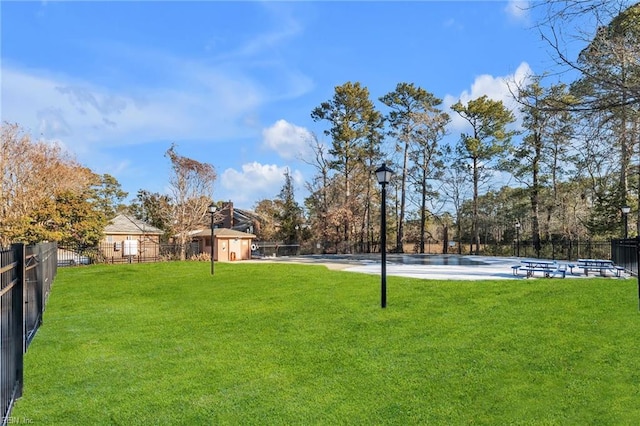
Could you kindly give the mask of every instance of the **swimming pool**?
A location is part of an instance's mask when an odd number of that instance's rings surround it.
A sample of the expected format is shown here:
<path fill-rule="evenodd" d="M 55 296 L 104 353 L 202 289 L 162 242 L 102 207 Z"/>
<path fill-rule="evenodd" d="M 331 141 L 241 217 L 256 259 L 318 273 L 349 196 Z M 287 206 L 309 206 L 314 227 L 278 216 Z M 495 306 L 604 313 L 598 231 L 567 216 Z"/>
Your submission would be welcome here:
<path fill-rule="evenodd" d="M 472 258 L 468 256 L 450 255 L 440 255 L 418 254 L 406 255 L 408 254 L 387 254 L 387 263 L 395 263 L 411 265 L 456 265 L 473 266 L 486 265 L 487 263 L 481 260 Z"/>
<path fill-rule="evenodd" d="M 392 264 L 415 265 L 447 265 L 470 266 L 478 266 L 491 264 L 484 257 L 480 258 L 476 258 L 472 256 L 449 254 L 401 254 L 387 253 L 387 263 Z M 379 263 L 381 258 L 380 253 L 371 253 L 369 254 L 342 254 L 306 255 L 290 257 L 294 259 L 311 262 L 359 263 L 357 264 Z"/>

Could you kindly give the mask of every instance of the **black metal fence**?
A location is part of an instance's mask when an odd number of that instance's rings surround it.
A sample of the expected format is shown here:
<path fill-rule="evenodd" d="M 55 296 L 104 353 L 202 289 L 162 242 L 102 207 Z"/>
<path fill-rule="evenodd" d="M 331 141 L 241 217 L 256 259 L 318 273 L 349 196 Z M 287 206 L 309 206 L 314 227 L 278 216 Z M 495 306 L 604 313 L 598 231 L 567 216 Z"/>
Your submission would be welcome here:
<path fill-rule="evenodd" d="M 598 258 L 611 259 L 611 240 L 562 240 L 553 240 L 541 241 L 537 250 L 532 241 L 526 240 L 513 241 L 512 243 L 490 242 L 480 244 L 477 253 L 484 256 L 497 256 L 501 257 L 510 256 L 564 260 L 575 260 L 581 258 Z M 372 244 L 356 244 L 348 245 L 341 243 L 325 243 L 320 241 L 310 245 L 306 244 L 301 246 L 301 254 L 336 253 L 379 253 L 380 248 L 377 242 Z M 442 241 L 430 239 L 426 241 L 424 249 L 426 254 L 444 254 L 446 249 L 446 253 L 467 255 L 476 253 L 476 246 L 471 247 L 470 241 L 451 241 L 446 244 Z M 420 245 L 418 241 L 408 241 L 404 243 L 405 253 L 418 253 Z M 388 244 L 387 251 L 391 253 L 396 251 Z M 260 246 L 264 243 L 255 243 Z"/>
<path fill-rule="evenodd" d="M 617 265 L 625 267 L 625 270 L 638 277 L 638 261 L 640 246 L 640 242 L 638 238 L 628 238 L 626 239 L 617 239 L 611 241 L 611 249 L 612 255 L 611 260 Z"/>
<path fill-rule="evenodd" d="M 512 255 L 522 257 L 528 257 L 552 259 L 565 260 L 575 260 L 583 258 L 611 259 L 611 244 L 610 240 L 603 241 L 593 240 L 558 240 L 556 241 L 545 241 L 540 244 L 539 250 L 537 250 L 531 241 L 526 241 L 514 242 L 512 246 Z"/>
<path fill-rule="evenodd" d="M 114 243 L 101 243 L 95 246 L 71 245 L 59 246 L 57 253 L 57 267 L 110 263 L 108 264 L 139 263 L 179 260 L 181 248 L 179 244 L 171 243 L 146 243 L 146 247 L 140 244 L 135 252 L 129 252 L 122 249 L 114 250 Z M 295 256 L 301 254 L 301 244 L 286 244 L 279 242 L 267 241 L 257 242 L 252 245 L 252 256 L 261 257 Z M 195 258 L 204 250 L 197 241 L 186 244 L 185 251 L 185 259 Z"/>
<path fill-rule="evenodd" d="M 24 246 L 15 246 L 10 249 L 0 251 L 0 274 L 1 278 L 0 301 L 0 331 L 1 335 L 0 360 L 0 408 L 2 412 L 4 426 L 16 398 L 22 396 L 23 376 L 23 324 L 24 320 L 23 313 L 24 297 L 23 293 L 24 277 Z"/>
<path fill-rule="evenodd" d="M 22 395 L 24 362 L 22 357 L 40 325 L 52 282 L 57 272 L 56 266 L 57 248 L 56 243 L 46 243 L 27 247 L 22 244 L 16 244 L 7 249 L 0 249 L 0 399 L 0 408 L 2 412 L 2 426 L 11 422 L 10 414 L 14 401 Z"/>
<path fill-rule="evenodd" d="M 25 281 L 26 285 L 25 300 L 26 347 L 30 343 L 39 327 L 42 323 L 42 317 L 50 292 L 52 282 L 57 272 L 57 247 L 56 243 L 43 243 L 25 247 Z"/>
<path fill-rule="evenodd" d="M 564 260 L 576 260 L 580 258 L 588 258 L 611 259 L 611 240 L 561 240 L 541 241 L 537 250 L 532 241 L 526 240 L 521 241 L 515 241 L 510 245 L 490 243 L 481 245 L 479 251 L 479 255 L 494 256 L 510 256 Z M 467 243 L 460 244 L 461 254 L 470 254 L 470 245 Z M 448 252 L 451 253 L 458 253 L 458 244 Z"/>
<path fill-rule="evenodd" d="M 153 242 L 146 242 L 137 246 L 136 250 L 132 251 L 127 251 L 123 247 L 119 247 L 113 243 L 102 243 L 95 246 L 71 245 L 59 246 L 57 256 L 57 263 L 58 267 L 84 265 L 103 263 L 119 264 L 122 263 L 137 263 L 156 262 L 170 260 L 176 260 L 180 258 L 180 244 L 160 244 Z M 185 255 L 187 260 L 201 252 L 198 242 L 186 244 L 185 251 Z"/>
<path fill-rule="evenodd" d="M 275 242 L 257 241 L 252 246 L 252 256 L 261 257 L 295 256 L 301 254 L 300 248 L 300 244 L 287 244 Z"/>

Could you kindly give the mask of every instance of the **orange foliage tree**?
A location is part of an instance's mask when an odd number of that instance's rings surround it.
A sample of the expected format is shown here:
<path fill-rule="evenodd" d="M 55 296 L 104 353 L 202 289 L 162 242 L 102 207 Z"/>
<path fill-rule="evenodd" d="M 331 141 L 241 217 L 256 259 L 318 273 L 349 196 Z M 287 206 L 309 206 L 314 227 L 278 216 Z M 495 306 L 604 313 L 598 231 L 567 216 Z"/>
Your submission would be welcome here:
<path fill-rule="evenodd" d="M 2 179 L 0 183 L 0 246 L 6 246 L 13 242 L 32 242 L 44 240 L 63 240 L 68 236 L 61 230 L 56 230 L 49 226 L 56 216 L 57 203 L 63 194 L 84 194 L 93 185 L 99 183 L 99 177 L 88 169 L 83 167 L 57 144 L 32 140 L 31 136 L 16 124 L 5 123 L 0 126 L 0 168 Z"/>

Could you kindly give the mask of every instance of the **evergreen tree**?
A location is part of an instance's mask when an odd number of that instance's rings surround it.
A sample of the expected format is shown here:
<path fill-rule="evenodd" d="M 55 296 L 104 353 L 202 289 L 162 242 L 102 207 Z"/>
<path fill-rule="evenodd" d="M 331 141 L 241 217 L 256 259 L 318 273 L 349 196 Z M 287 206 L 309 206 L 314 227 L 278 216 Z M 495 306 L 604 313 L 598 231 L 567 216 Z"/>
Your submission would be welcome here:
<path fill-rule="evenodd" d="M 129 212 L 136 218 L 144 221 L 157 228 L 165 231 L 163 239 L 167 240 L 170 236 L 172 228 L 171 218 L 173 210 L 169 196 L 158 193 L 152 193 L 146 190 L 139 190 L 135 198 L 129 207 Z"/>
<path fill-rule="evenodd" d="M 541 208 L 546 205 L 547 218 L 545 235 L 550 238 L 551 232 L 549 224 L 552 215 L 558 204 L 558 180 L 562 173 L 561 163 L 572 160 L 569 153 L 571 138 L 573 134 L 573 122 L 571 112 L 560 106 L 573 104 L 573 98 L 569 94 L 566 86 L 561 84 L 545 88 L 540 85 L 540 78 L 535 78 L 533 82 L 519 90 L 518 97 L 523 106 L 523 126 L 526 132 L 520 144 L 512 147 L 511 157 L 503 163 L 503 168 L 514 176 L 519 182 L 525 186 L 529 196 L 531 211 L 531 236 L 534 249 L 539 257 L 541 246 Z M 548 185 L 554 198 L 542 200 L 542 191 Z"/>
<path fill-rule="evenodd" d="M 464 105 L 459 101 L 451 107 L 455 111 L 471 125 L 471 134 L 462 134 L 457 149 L 460 158 L 469 162 L 473 186 L 472 236 L 473 236 L 471 252 L 474 252 L 473 245 L 475 243 L 475 254 L 479 254 L 480 232 L 478 225 L 478 206 L 479 188 L 482 182 L 486 180 L 496 160 L 506 152 L 508 145 L 514 132 L 507 130 L 507 126 L 515 121 L 513 113 L 506 108 L 501 101 L 491 100 L 485 95 Z"/>
<path fill-rule="evenodd" d="M 105 217 L 109 220 L 116 216 L 117 213 L 125 209 L 125 207 L 121 202 L 127 197 L 128 193 L 123 191 L 120 184 L 116 178 L 109 174 L 104 174 L 99 177 L 99 182 L 93 187 L 96 195 L 96 201 L 99 209 L 101 209 Z"/>
<path fill-rule="evenodd" d="M 302 210 L 295 198 L 293 178 L 288 168 L 284 173 L 285 180 L 284 184 L 278 196 L 280 206 L 277 217 L 279 223 L 278 238 L 286 244 L 293 244 L 299 242 L 300 229 L 302 224 Z"/>
<path fill-rule="evenodd" d="M 412 166 L 411 158 L 415 160 L 414 165 L 419 164 L 420 176 L 424 178 L 421 190 L 425 201 L 426 197 L 426 181 L 431 155 L 434 149 L 428 148 L 429 142 L 438 141 L 438 137 L 432 138 L 436 134 L 443 134 L 444 126 L 448 120 L 447 115 L 436 117 L 440 111 L 436 108 L 443 102 L 432 94 L 413 84 L 399 83 L 394 91 L 387 94 L 379 99 L 392 110 L 387 117 L 391 129 L 390 134 L 396 139 L 396 151 L 402 154 L 399 177 L 400 193 L 400 206 L 396 244 L 396 252 L 403 252 L 404 227 L 409 176 Z"/>
<path fill-rule="evenodd" d="M 361 197 L 371 186 L 373 177 L 372 162 L 378 154 L 378 147 L 382 140 L 380 133 L 383 125 L 382 115 L 377 111 L 369 98 L 369 90 L 358 83 L 349 82 L 335 88 L 335 93 L 332 99 L 322 103 L 312 111 L 311 116 L 315 121 L 325 120 L 329 122 L 331 127 L 324 133 L 332 138 L 332 146 L 328 153 L 332 156 L 329 163 L 330 168 L 342 176 L 342 203 L 335 207 L 341 211 L 342 222 L 340 227 L 342 232 L 345 251 L 350 251 L 353 234 L 353 219 L 359 214 L 366 216 L 369 210 L 367 206 L 371 197 Z M 367 227 L 363 219 L 361 229 Z M 362 185 L 361 188 L 352 188 L 356 184 Z"/>

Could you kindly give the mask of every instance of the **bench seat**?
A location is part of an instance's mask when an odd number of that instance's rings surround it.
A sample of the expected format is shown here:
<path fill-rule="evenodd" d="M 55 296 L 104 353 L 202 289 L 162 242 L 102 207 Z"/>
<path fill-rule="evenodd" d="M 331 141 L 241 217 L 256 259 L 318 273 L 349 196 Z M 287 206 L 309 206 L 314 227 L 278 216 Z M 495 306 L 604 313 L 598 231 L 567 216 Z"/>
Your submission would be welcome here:
<path fill-rule="evenodd" d="M 534 267 L 535 268 L 525 267 L 521 267 L 522 270 L 526 272 L 528 278 L 529 277 L 533 277 L 535 272 L 540 272 L 544 274 L 544 277 L 548 278 L 552 275 L 554 275 L 557 270 L 557 269 L 542 268 L 538 268 Z"/>

